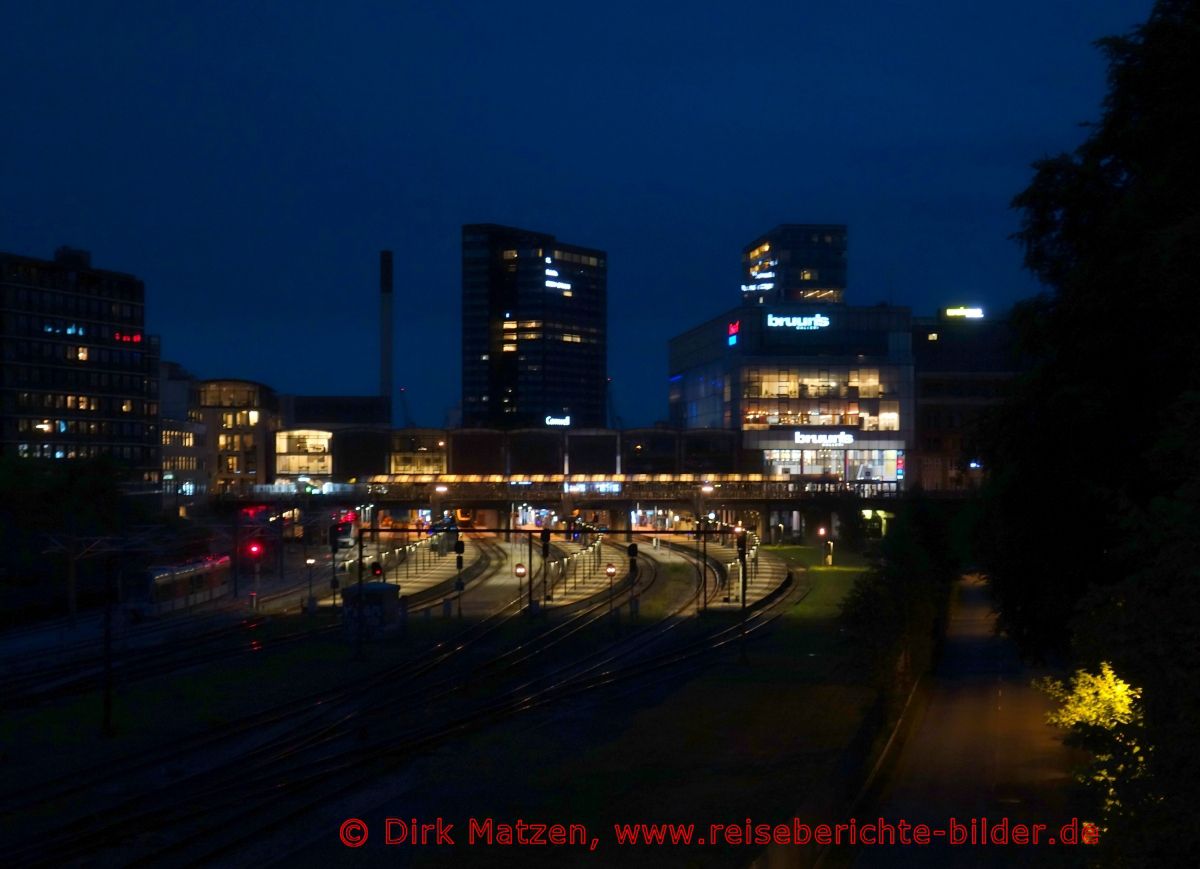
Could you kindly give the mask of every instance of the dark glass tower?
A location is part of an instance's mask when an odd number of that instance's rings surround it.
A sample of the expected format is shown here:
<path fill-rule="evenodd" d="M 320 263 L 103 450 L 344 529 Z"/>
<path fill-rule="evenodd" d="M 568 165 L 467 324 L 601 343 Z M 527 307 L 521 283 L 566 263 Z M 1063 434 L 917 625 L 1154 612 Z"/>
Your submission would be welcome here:
<path fill-rule="evenodd" d="M 760 236 L 742 250 L 743 273 L 742 296 L 747 304 L 799 301 L 817 303 L 842 303 L 846 285 L 846 248 L 847 226 L 839 224 L 783 224 Z"/>
<path fill-rule="evenodd" d="M 491 224 L 464 225 L 462 238 L 463 272 L 463 355 L 462 422 L 465 427 L 511 428 L 556 426 L 576 428 L 604 427 L 606 400 L 606 252 L 557 242 L 553 235 Z"/>

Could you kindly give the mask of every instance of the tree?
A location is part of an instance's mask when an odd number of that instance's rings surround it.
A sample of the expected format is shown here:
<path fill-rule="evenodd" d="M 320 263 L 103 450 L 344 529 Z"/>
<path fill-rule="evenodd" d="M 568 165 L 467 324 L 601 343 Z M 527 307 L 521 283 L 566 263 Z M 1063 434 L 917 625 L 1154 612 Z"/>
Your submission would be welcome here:
<path fill-rule="evenodd" d="M 1023 351 L 1036 362 L 990 428 L 983 452 L 994 473 L 985 492 L 980 550 L 995 584 L 1003 622 L 1032 654 L 1065 649 L 1070 636 L 1063 630 L 1076 606 L 1092 586 L 1118 583 L 1131 569 L 1118 544 L 1129 504 L 1144 503 L 1156 493 L 1145 470 L 1146 452 L 1155 432 L 1170 424 L 1171 406 L 1182 392 L 1200 382 L 1200 348 L 1189 316 L 1200 275 L 1200 107 L 1193 83 L 1200 80 L 1200 13 L 1196 0 L 1160 0 L 1149 20 L 1132 35 L 1100 42 L 1109 59 L 1109 89 L 1102 118 L 1076 152 L 1038 161 L 1032 184 L 1013 201 L 1021 213 L 1025 264 L 1054 291 L 1017 307 L 1013 319 Z"/>
<path fill-rule="evenodd" d="M 993 579 L 1003 622 L 1030 654 L 1070 650 L 1088 674 L 1104 664 L 1141 691 L 1136 738 L 1115 727 L 1129 742 L 1091 746 L 1097 757 L 1118 757 L 1120 745 L 1137 745 L 1139 761 L 1104 765 L 1121 810 L 1110 812 L 1110 833 L 1101 840 L 1115 866 L 1183 865 L 1200 847 L 1192 810 L 1200 798 L 1200 763 L 1194 755 L 1200 724 L 1200 550 L 1200 394 L 1200 348 L 1193 317 L 1200 270 L 1200 5 L 1196 0 L 1159 0 L 1147 22 L 1130 35 L 1101 41 L 1109 62 L 1109 89 L 1102 117 L 1076 152 L 1039 161 L 1031 185 L 1017 197 L 1026 264 L 1051 290 L 1013 312 L 1023 350 L 1036 364 L 991 424 L 985 454 L 994 473 L 984 492 L 978 536 L 980 559 Z M 1091 724 L 1081 727 L 1095 741 L 1105 735 Z"/>

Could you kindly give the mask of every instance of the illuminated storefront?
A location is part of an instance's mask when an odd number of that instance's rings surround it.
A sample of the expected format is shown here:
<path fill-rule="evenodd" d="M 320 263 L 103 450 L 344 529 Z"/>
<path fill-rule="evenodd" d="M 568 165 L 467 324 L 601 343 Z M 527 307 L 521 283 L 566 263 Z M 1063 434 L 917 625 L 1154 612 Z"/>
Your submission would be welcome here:
<path fill-rule="evenodd" d="M 900 490 L 905 480 L 905 451 L 912 438 L 914 373 L 911 346 L 911 317 L 907 308 L 880 306 L 861 308 L 838 305 L 778 304 L 737 308 L 670 341 L 669 405 L 671 422 L 680 429 L 731 429 L 742 431 L 741 453 L 758 466 L 741 468 L 810 484 L 814 488 L 843 488 L 863 491 Z"/>
<path fill-rule="evenodd" d="M 275 464 L 277 477 L 291 477 L 304 476 L 326 480 L 333 474 L 331 441 L 333 433 L 326 431 L 298 429 L 275 432 Z"/>

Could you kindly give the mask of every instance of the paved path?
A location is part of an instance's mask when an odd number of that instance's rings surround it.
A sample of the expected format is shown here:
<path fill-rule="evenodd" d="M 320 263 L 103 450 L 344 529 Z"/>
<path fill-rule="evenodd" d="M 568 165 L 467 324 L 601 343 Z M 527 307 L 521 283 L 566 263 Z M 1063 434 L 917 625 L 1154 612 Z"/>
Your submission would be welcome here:
<path fill-rule="evenodd" d="M 1052 837 L 1073 814 L 1069 802 L 1071 767 L 1078 758 L 1062 745 L 1058 732 L 1044 722 L 1051 701 L 1029 684 L 1038 673 L 1023 667 L 1012 642 L 997 634 L 987 586 L 977 578 L 960 581 L 949 621 L 944 657 L 929 684 L 927 701 L 912 711 L 918 716 L 876 798 L 857 813 L 860 818 L 902 819 L 944 828 L 951 816 L 961 820 L 985 816 L 993 823 L 1006 817 L 1015 822 L 1047 824 Z M 1067 865 L 1080 856 L 1061 847 L 1010 847 L 860 848 L 853 861 L 855 867 L 898 866 L 952 866 Z M 830 865 L 846 865 L 844 860 L 833 859 Z"/>

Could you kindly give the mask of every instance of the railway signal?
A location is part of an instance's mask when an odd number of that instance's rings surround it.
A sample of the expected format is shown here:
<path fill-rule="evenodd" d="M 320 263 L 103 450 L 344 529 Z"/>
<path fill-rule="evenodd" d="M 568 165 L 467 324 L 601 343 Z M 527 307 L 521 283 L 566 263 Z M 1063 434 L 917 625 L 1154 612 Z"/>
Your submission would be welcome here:
<path fill-rule="evenodd" d="M 544 527 L 541 531 L 542 557 L 544 560 L 549 558 L 550 550 L 550 540 L 551 534 L 550 529 Z"/>
<path fill-rule="evenodd" d="M 377 578 L 383 576 L 383 568 L 380 562 L 376 561 L 371 563 L 370 569 L 372 576 Z"/>
<path fill-rule="evenodd" d="M 263 547 L 261 543 L 257 541 L 251 541 L 247 547 L 247 552 L 254 564 L 254 588 L 251 594 L 251 602 L 253 611 L 257 611 L 261 569 L 261 558 L 263 551 Z"/>

